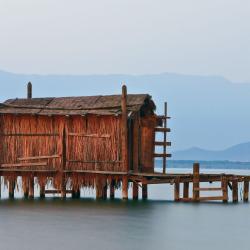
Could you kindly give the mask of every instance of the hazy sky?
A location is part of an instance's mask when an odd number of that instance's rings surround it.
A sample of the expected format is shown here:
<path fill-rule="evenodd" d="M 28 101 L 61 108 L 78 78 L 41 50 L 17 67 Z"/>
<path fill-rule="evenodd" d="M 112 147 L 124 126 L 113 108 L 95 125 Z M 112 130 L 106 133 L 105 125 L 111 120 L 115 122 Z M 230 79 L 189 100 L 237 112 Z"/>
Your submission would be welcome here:
<path fill-rule="evenodd" d="M 68 74 L 129 73 L 138 74 L 168 72 L 208 75 L 222 75 L 234 81 L 250 81 L 250 0 L 98 0 L 34 0 L 0 0 L 0 69 L 20 73 L 39 73 L 46 74 L 51 73 Z"/>

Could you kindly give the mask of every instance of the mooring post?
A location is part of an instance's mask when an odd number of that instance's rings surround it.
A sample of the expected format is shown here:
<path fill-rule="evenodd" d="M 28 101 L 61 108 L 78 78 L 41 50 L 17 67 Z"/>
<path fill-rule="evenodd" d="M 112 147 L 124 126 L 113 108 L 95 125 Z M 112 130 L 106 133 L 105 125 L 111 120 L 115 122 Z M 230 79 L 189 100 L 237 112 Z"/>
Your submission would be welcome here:
<path fill-rule="evenodd" d="M 110 187 L 110 199 L 114 199 L 115 197 L 115 181 L 113 180 L 111 180 Z"/>
<path fill-rule="evenodd" d="M 15 183 L 14 179 L 10 178 L 9 181 L 9 198 L 13 199 L 14 197 Z"/>
<path fill-rule="evenodd" d="M 138 200 L 138 196 L 139 190 L 138 183 L 137 182 L 133 182 L 133 190 L 132 197 L 133 195 L 133 200 Z"/>
<path fill-rule="evenodd" d="M 238 181 L 236 178 L 232 180 L 232 198 L 233 202 L 238 202 Z"/>
<path fill-rule="evenodd" d="M 30 199 L 34 198 L 34 175 L 31 175 L 29 179 L 29 195 L 28 195 Z"/>
<path fill-rule="evenodd" d="M 180 183 L 178 179 L 175 180 L 174 191 L 174 199 L 175 201 L 179 201 L 180 199 Z"/>
<path fill-rule="evenodd" d="M 145 200 L 148 198 L 148 185 L 146 184 L 142 184 L 142 199 Z"/>
<path fill-rule="evenodd" d="M 221 184 L 223 200 L 224 203 L 228 202 L 228 180 L 226 176 L 222 176 Z"/>
<path fill-rule="evenodd" d="M 194 163 L 193 166 L 193 201 L 199 201 L 199 198 L 200 194 L 199 189 L 200 185 L 199 180 L 200 167 L 199 163 Z"/>
<path fill-rule="evenodd" d="M 249 182 L 250 181 L 246 180 L 244 182 L 244 193 L 243 198 L 244 202 L 248 202 L 249 198 Z"/>
<path fill-rule="evenodd" d="M 189 198 L 189 182 L 184 182 L 183 185 L 183 198 Z"/>

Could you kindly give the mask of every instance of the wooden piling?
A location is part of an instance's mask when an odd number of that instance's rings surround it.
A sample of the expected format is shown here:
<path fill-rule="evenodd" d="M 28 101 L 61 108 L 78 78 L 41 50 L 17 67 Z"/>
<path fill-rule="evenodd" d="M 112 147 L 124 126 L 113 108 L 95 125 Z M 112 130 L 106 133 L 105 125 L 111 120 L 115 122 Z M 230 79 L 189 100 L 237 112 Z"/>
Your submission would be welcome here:
<path fill-rule="evenodd" d="M 180 199 L 180 184 L 179 180 L 177 180 L 175 181 L 174 190 L 174 199 L 175 201 L 179 201 Z"/>
<path fill-rule="evenodd" d="M 107 198 L 107 183 L 105 183 L 104 187 L 103 185 L 102 193 L 102 197 L 105 201 Z"/>
<path fill-rule="evenodd" d="M 11 178 L 10 180 L 9 178 L 9 198 L 12 199 L 14 198 L 15 182 L 15 180 Z"/>
<path fill-rule="evenodd" d="M 139 189 L 138 184 L 137 182 L 133 182 L 133 190 L 132 197 L 133 195 L 133 200 L 138 200 Z"/>
<path fill-rule="evenodd" d="M 31 177 L 29 179 L 29 194 L 28 195 L 30 199 L 33 198 L 34 198 L 34 177 L 32 174 Z"/>
<path fill-rule="evenodd" d="M 193 166 L 193 201 L 199 201 L 200 195 L 199 187 L 200 187 L 199 177 L 200 167 L 199 163 L 194 163 Z"/>
<path fill-rule="evenodd" d="M 244 182 L 244 189 L 243 200 L 244 202 L 248 202 L 249 198 L 249 182 L 250 181 L 246 180 Z"/>
<path fill-rule="evenodd" d="M 222 193 L 223 201 L 224 203 L 228 202 L 228 181 L 226 177 L 224 176 L 223 175 L 221 183 Z"/>
<path fill-rule="evenodd" d="M 129 199 L 128 198 L 128 178 L 127 176 L 123 176 L 122 181 L 122 198 L 125 200 Z"/>
<path fill-rule="evenodd" d="M 24 195 L 24 199 L 25 197 L 27 199 L 29 195 L 29 180 L 27 176 L 23 177 L 25 176 L 22 176 L 22 187 Z"/>
<path fill-rule="evenodd" d="M 232 184 L 232 198 L 233 202 L 238 202 L 238 180 L 237 179 L 233 179 Z"/>
<path fill-rule="evenodd" d="M 110 184 L 110 199 L 114 199 L 115 197 L 115 182 L 113 179 Z"/>
<path fill-rule="evenodd" d="M 40 184 L 40 198 L 45 198 L 45 184 L 41 183 Z"/>
<path fill-rule="evenodd" d="M 146 184 L 142 184 L 142 199 L 145 200 L 148 198 L 148 185 Z"/>
<path fill-rule="evenodd" d="M 184 182 L 183 185 L 183 198 L 189 198 L 189 182 Z"/>
<path fill-rule="evenodd" d="M 95 179 L 95 187 L 96 195 L 96 199 L 102 199 L 102 194 L 103 190 L 102 189 L 101 178 L 100 176 L 96 176 Z"/>

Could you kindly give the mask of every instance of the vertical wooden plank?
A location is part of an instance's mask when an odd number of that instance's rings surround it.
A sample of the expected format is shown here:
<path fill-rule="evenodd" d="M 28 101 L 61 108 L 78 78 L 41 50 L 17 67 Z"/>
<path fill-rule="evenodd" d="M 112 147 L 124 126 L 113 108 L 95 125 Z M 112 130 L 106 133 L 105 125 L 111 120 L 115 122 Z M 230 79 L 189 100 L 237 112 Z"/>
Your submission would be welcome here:
<path fill-rule="evenodd" d="M 102 197 L 105 201 L 107 198 L 107 181 L 103 187 L 102 196 Z"/>
<path fill-rule="evenodd" d="M 221 184 L 223 197 L 223 201 L 224 203 L 228 202 L 228 181 L 226 177 L 224 175 L 222 178 Z"/>
<path fill-rule="evenodd" d="M 189 198 L 189 182 L 184 182 L 183 185 L 183 198 Z"/>
<path fill-rule="evenodd" d="M 125 200 L 129 199 L 128 198 L 128 176 L 123 176 L 122 181 L 122 198 Z"/>
<path fill-rule="evenodd" d="M 62 165 L 60 173 L 61 177 L 61 196 L 62 198 L 66 198 L 66 180 L 64 171 L 66 167 L 67 157 L 67 137 L 66 130 L 65 126 L 64 126 L 62 138 Z"/>
<path fill-rule="evenodd" d="M 14 198 L 15 182 L 13 178 L 10 178 L 9 181 L 9 198 L 12 199 Z"/>
<path fill-rule="evenodd" d="M 193 166 L 193 201 L 199 201 L 199 198 L 200 194 L 198 189 L 200 186 L 199 179 L 200 167 L 199 163 L 194 163 Z"/>
<path fill-rule="evenodd" d="M 32 174 L 29 179 L 29 198 L 34 198 L 34 177 Z"/>
<path fill-rule="evenodd" d="M 175 179 L 174 192 L 174 199 L 175 201 L 179 201 L 180 199 L 180 183 L 178 179 L 176 181 Z"/>
<path fill-rule="evenodd" d="M 138 183 L 134 182 L 133 183 L 133 193 L 132 191 L 133 200 L 138 200 L 138 195 L 139 197 L 138 193 L 139 195 L 139 190 Z"/>
<path fill-rule="evenodd" d="M 232 198 L 233 202 L 238 202 L 238 180 L 236 179 L 235 178 L 232 182 Z"/>
<path fill-rule="evenodd" d="M 248 202 L 249 198 L 249 181 L 245 180 L 244 183 L 244 193 L 243 198 L 244 202 Z"/>
<path fill-rule="evenodd" d="M 115 197 L 115 182 L 113 179 L 110 184 L 110 199 L 114 199 Z"/>
<path fill-rule="evenodd" d="M 122 127 L 121 131 L 122 135 L 122 156 L 124 167 L 124 171 L 128 172 L 129 170 L 128 151 L 128 130 L 127 125 L 128 127 L 127 120 L 127 88 L 124 84 L 122 87 L 122 99 L 121 103 L 122 113 Z"/>
<path fill-rule="evenodd" d="M 142 199 L 145 200 L 148 198 L 148 185 L 146 184 L 142 184 Z"/>

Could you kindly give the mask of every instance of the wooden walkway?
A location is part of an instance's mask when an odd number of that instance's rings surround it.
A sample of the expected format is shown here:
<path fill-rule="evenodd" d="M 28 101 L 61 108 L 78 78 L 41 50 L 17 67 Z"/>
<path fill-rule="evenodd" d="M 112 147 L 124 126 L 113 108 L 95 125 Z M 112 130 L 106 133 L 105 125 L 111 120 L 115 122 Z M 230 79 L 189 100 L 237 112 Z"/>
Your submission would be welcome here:
<path fill-rule="evenodd" d="M 96 197 L 107 199 L 107 190 L 110 189 L 110 198 L 114 198 L 116 188 L 112 181 L 114 179 L 119 180 L 122 188 L 123 198 L 127 199 L 128 195 L 127 191 L 129 182 L 133 185 L 133 190 L 132 199 L 138 199 L 140 188 L 142 191 L 142 199 L 148 199 L 148 185 L 159 184 L 167 184 L 174 185 L 174 201 L 195 202 L 220 200 L 218 201 L 228 202 L 229 198 L 228 192 L 229 188 L 232 192 L 232 202 L 238 202 L 239 192 L 239 183 L 242 183 L 243 187 L 243 201 L 247 202 L 249 197 L 249 188 L 250 176 L 244 175 L 238 175 L 219 173 L 221 174 L 210 174 L 200 173 L 200 168 L 198 163 L 193 164 L 193 172 L 181 174 L 147 173 L 123 172 L 79 170 L 64 170 L 64 176 L 80 176 L 88 174 L 93 175 L 95 179 L 100 178 L 105 179 L 106 186 L 96 186 Z M 46 174 L 47 177 L 53 178 L 58 174 L 58 170 L 36 169 L 23 169 L 1 168 L 0 171 L 0 176 L 7 177 L 12 175 L 17 177 L 14 178 L 7 178 L 8 182 L 8 187 L 9 197 L 13 198 L 18 176 L 25 176 L 30 173 L 29 185 L 26 191 L 24 189 L 24 196 L 32 198 L 34 197 L 34 177 L 39 177 L 40 174 Z M 63 190 L 45 190 L 45 184 L 39 188 L 41 197 L 45 197 L 46 194 L 60 194 Z M 69 189 L 67 190 L 65 185 L 65 193 L 70 193 L 75 198 L 80 197 L 80 186 L 77 190 Z M 214 182 L 219 183 L 219 187 L 204 186 L 204 182 L 208 184 Z M 210 196 L 204 196 L 202 192 L 212 192 Z M 180 187 L 184 188 L 181 193 Z M 215 192 L 220 194 L 215 196 Z M 126 182 L 124 185 L 124 178 Z M 192 190 L 189 189 L 191 185 Z M 201 188 L 201 183 L 203 183 Z"/>

